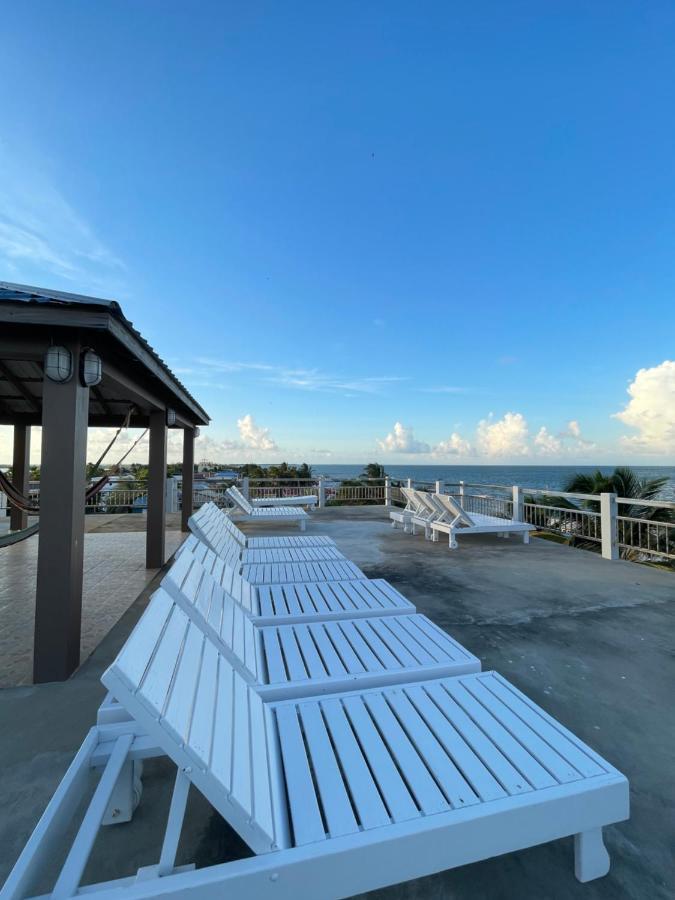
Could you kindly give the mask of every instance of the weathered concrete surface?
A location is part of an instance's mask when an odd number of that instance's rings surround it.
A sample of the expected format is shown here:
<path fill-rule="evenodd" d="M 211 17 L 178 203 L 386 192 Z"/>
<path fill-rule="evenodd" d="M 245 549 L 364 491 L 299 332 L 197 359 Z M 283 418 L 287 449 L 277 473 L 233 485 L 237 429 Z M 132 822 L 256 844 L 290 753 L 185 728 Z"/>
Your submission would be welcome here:
<path fill-rule="evenodd" d="M 582 886 L 574 879 L 571 838 L 369 894 L 370 900 L 484 898 L 585 898 L 664 898 L 673 896 L 675 881 L 675 790 L 672 755 L 675 742 L 674 687 L 675 575 L 628 563 L 608 563 L 594 555 L 535 539 L 530 546 L 490 537 L 468 536 L 457 551 L 391 530 L 380 508 L 367 507 L 316 511 L 308 533 L 327 533 L 371 577 L 387 577 L 426 613 L 481 658 L 485 669 L 496 668 L 630 777 L 632 792 L 632 819 L 606 831 L 606 841 L 613 862 L 609 876 Z M 0 880 L 5 876 L 91 723 L 103 694 L 98 678 L 127 635 L 147 601 L 147 590 L 68 684 L 0 690 Z M 172 781 L 171 765 L 158 761 L 146 767 L 144 799 L 132 823 L 107 829 L 97 844 L 86 874 L 89 881 L 131 873 L 140 865 L 155 863 Z M 193 788 L 178 861 L 196 860 L 200 866 L 237 857 L 248 851 Z"/>

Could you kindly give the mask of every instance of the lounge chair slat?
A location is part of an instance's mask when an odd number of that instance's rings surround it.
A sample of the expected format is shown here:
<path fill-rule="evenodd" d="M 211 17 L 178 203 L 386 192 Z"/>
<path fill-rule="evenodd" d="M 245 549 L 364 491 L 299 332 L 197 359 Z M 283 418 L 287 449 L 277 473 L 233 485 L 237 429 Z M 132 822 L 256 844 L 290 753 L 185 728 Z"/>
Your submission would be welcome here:
<path fill-rule="evenodd" d="M 467 745 L 476 756 L 482 760 L 510 796 L 531 792 L 532 787 L 524 776 L 494 744 L 479 726 L 455 701 L 446 688 L 445 682 L 437 682 L 429 685 L 425 691 L 442 712 L 448 721 L 462 736 Z"/>
<path fill-rule="evenodd" d="M 194 699 L 197 687 L 199 672 L 201 667 L 203 646 L 205 639 L 202 632 L 196 627 L 194 623 L 190 623 L 184 643 L 177 664 L 177 668 L 164 715 L 165 723 L 173 729 L 179 741 L 187 741 L 192 717 Z"/>
<path fill-rule="evenodd" d="M 285 682 L 288 679 L 280 644 L 278 630 L 275 628 L 264 628 L 262 632 L 265 651 L 269 682 L 272 684 Z"/>
<path fill-rule="evenodd" d="M 188 618 L 178 607 L 174 607 L 168 622 L 161 642 L 157 645 L 157 649 L 143 679 L 143 693 L 144 699 L 149 700 L 152 705 L 163 714 L 168 691 L 180 654 L 182 644 L 185 638 L 189 622 Z"/>
<path fill-rule="evenodd" d="M 385 690 L 385 696 L 402 728 L 435 779 L 446 800 L 455 808 L 462 807 L 480 802 L 478 797 L 458 769 L 443 747 L 435 737 L 408 698 L 404 690 Z"/>
<path fill-rule="evenodd" d="M 276 718 L 278 726 L 294 836 L 294 844 L 298 846 L 324 840 L 325 831 L 310 770 L 305 747 L 297 717 L 296 708 L 290 704 L 276 708 Z"/>
<path fill-rule="evenodd" d="M 406 694 L 424 720 L 427 725 L 463 774 L 475 793 L 483 800 L 493 800 L 506 797 L 507 792 L 455 727 L 434 702 L 431 692 L 420 685 L 406 687 Z"/>
<path fill-rule="evenodd" d="M 346 669 L 324 629 L 323 623 L 316 623 L 308 626 L 310 632 L 326 669 L 330 676 L 341 675 L 346 673 Z"/>
<path fill-rule="evenodd" d="M 559 753 L 571 762 L 576 769 L 586 777 L 604 774 L 608 771 L 602 760 L 567 730 L 501 677 L 495 677 L 484 683 L 495 695 L 545 740 L 554 745 Z"/>
<path fill-rule="evenodd" d="M 343 704 L 355 734 L 367 760 L 371 772 L 379 787 L 379 791 L 394 822 L 401 822 L 419 817 L 419 810 L 390 753 L 373 722 L 373 719 L 362 698 L 357 696 L 351 696 L 344 699 Z"/>
<path fill-rule="evenodd" d="M 232 760 L 234 736 L 234 681 L 235 673 L 221 655 L 219 658 L 218 687 L 212 748 L 211 768 L 215 776 L 222 784 L 227 792 L 231 792 L 232 780 Z"/>
<path fill-rule="evenodd" d="M 340 623 L 343 632 L 346 636 L 362 664 L 367 671 L 372 673 L 383 671 L 385 667 L 361 632 L 356 627 L 354 620 L 345 620 Z"/>
<path fill-rule="evenodd" d="M 281 626 L 279 630 L 286 628 L 293 628 L 296 638 L 301 649 L 302 655 L 309 673 L 309 678 L 321 681 L 327 677 L 328 672 L 312 638 L 309 628 L 305 626 Z M 268 631 L 265 627 L 263 630 Z"/>
<path fill-rule="evenodd" d="M 308 676 L 302 657 L 300 653 L 292 626 L 287 626 L 279 629 L 279 635 L 282 651 L 286 665 L 290 680 L 297 681 L 305 680 Z"/>
<path fill-rule="evenodd" d="M 519 741 L 532 756 L 560 783 L 564 783 L 579 780 L 582 776 L 569 762 L 559 755 L 556 751 L 506 705 L 498 700 L 481 681 L 466 683 L 466 689 L 512 734 L 517 733 Z"/>
<path fill-rule="evenodd" d="M 389 824 L 391 820 L 367 764 L 360 746 L 356 739 L 342 704 L 336 699 L 329 699 L 321 702 L 321 707 L 341 766 L 350 789 L 350 793 L 360 821 L 364 828 L 374 828 Z"/>
<path fill-rule="evenodd" d="M 416 749 L 404 731 L 382 693 L 374 692 L 364 695 L 365 703 L 386 743 L 389 751 L 399 767 L 420 809 L 427 815 L 442 812 L 448 808 L 448 802 L 426 767 L 424 766 Z"/>
<path fill-rule="evenodd" d="M 395 670 L 401 667 L 401 663 L 388 647 L 382 640 L 379 634 L 373 627 L 374 620 L 369 620 L 365 624 L 358 620 L 354 620 L 354 627 L 359 633 L 387 670 Z"/>
<path fill-rule="evenodd" d="M 431 658 L 423 660 L 416 658 L 410 650 L 401 641 L 383 621 L 374 618 L 369 621 L 369 625 L 376 633 L 391 654 L 393 654 L 399 666 L 410 666 L 427 661 L 431 662 Z"/>
<path fill-rule="evenodd" d="M 458 679 L 457 683 L 445 683 L 444 687 L 453 698 L 474 720 L 534 788 L 541 788 L 553 786 L 558 782 L 505 727 L 478 701 L 474 697 Z"/>
<path fill-rule="evenodd" d="M 320 707 L 315 703 L 299 704 L 298 708 L 323 808 L 329 835 L 333 837 L 358 832 L 359 828 L 354 815 L 347 791 L 328 736 Z"/>
<path fill-rule="evenodd" d="M 261 702 L 249 689 L 241 678 L 235 678 L 234 685 L 233 755 L 232 764 L 232 794 L 244 809 L 254 811 L 253 792 L 253 781 L 251 745 L 248 739 L 249 729 L 249 702 L 254 699 Z"/>
<path fill-rule="evenodd" d="M 342 623 L 338 621 L 333 621 L 324 623 L 323 627 L 336 649 L 342 663 L 350 674 L 363 673 L 365 669 L 363 664 L 355 652 L 342 628 Z"/>
<path fill-rule="evenodd" d="M 197 692 L 194 704 L 194 712 L 190 732 L 190 745 L 193 751 L 204 766 L 210 765 L 218 682 L 218 653 L 214 645 L 207 641 L 204 646 L 201 670 Z"/>

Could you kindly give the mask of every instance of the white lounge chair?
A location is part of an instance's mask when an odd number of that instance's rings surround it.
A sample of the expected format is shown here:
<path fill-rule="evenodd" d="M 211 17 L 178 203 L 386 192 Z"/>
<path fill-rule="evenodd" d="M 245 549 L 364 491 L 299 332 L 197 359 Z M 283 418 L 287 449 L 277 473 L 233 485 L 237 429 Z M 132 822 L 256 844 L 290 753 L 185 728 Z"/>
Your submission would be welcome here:
<path fill-rule="evenodd" d="M 205 576 L 206 586 L 196 593 L 168 592 L 163 586 L 152 596 L 146 617 L 162 616 L 168 622 L 175 604 L 208 636 L 241 676 L 266 700 L 310 696 L 342 690 L 370 687 L 480 671 L 480 661 L 422 614 L 355 617 L 292 624 L 257 626 L 243 608 Z M 146 627 L 142 620 L 136 628 L 142 630 Z"/>
<path fill-rule="evenodd" d="M 328 581 L 344 581 L 366 577 L 359 567 L 345 557 L 336 549 L 337 559 L 323 559 L 315 557 L 326 556 L 328 548 L 297 550 L 243 550 L 246 562 L 242 562 L 242 555 L 236 547 L 231 549 L 226 556 L 214 553 L 209 546 L 201 541 L 194 535 L 190 535 L 181 545 L 176 552 L 176 556 L 180 556 L 184 553 L 204 554 L 207 550 L 250 584 L 260 585 L 267 584 L 284 584 L 289 582 Z M 277 554 L 277 562 L 272 560 L 272 554 Z"/>
<path fill-rule="evenodd" d="M 334 561 L 345 561 L 345 555 L 334 545 L 325 545 L 317 547 L 295 547 L 291 546 L 254 549 L 242 549 L 241 545 L 230 535 L 222 532 L 219 538 L 210 538 L 209 530 L 201 531 L 201 537 L 191 533 L 184 543 L 186 549 L 190 548 L 195 542 L 203 541 L 224 559 L 234 565 L 271 564 Z"/>
<path fill-rule="evenodd" d="M 191 531 L 204 541 L 213 545 L 219 541 L 222 535 L 226 533 L 232 536 L 243 549 L 261 549 L 295 547 L 313 547 L 335 546 L 334 539 L 324 535 L 284 535 L 255 537 L 246 535 L 227 514 L 217 507 L 212 501 L 200 507 L 190 518 L 189 523 Z"/>
<path fill-rule="evenodd" d="M 392 510 L 389 515 L 392 522 L 392 528 L 401 523 L 405 532 L 415 534 L 417 526 L 424 528 L 426 538 L 431 538 L 430 522 L 439 515 L 438 509 L 427 500 L 425 492 L 409 488 L 401 488 L 401 491 L 407 502 L 406 507 L 402 510 Z"/>
<path fill-rule="evenodd" d="M 236 487 L 232 486 L 225 491 L 237 508 L 238 512 L 248 520 L 258 523 L 266 523 L 273 522 L 278 525 L 297 521 L 304 532 L 306 528 L 306 523 L 309 517 L 302 508 L 291 506 L 283 506 L 255 508 Z"/>
<path fill-rule="evenodd" d="M 241 606 L 256 625 L 289 624 L 348 618 L 407 614 L 415 612 L 415 606 L 384 579 L 343 579 L 283 582 L 271 584 L 251 584 L 211 551 L 202 545 L 189 552 L 181 553 L 162 581 L 162 586 L 180 602 L 182 595 L 202 608 L 206 604 L 210 611 L 207 619 L 222 618 L 227 596 Z M 204 579 L 205 573 L 212 579 Z"/>
<path fill-rule="evenodd" d="M 629 816 L 627 779 L 494 671 L 490 672 L 334 693 L 320 697 L 265 702 L 203 632 L 175 605 L 167 615 L 160 603 L 150 609 L 101 680 L 132 717 L 129 721 L 91 729 L 10 875 L 2 896 L 8 900 L 24 898 L 54 858 L 55 845 L 86 796 L 91 769 L 102 766 L 103 772 L 50 895 L 57 898 L 76 895 L 101 822 L 138 759 L 166 755 L 176 764 L 177 771 L 159 863 L 119 880 L 86 887 L 87 896 L 101 891 L 106 900 L 133 900 L 161 896 L 200 900 L 232 896 L 240 900 L 324 900 L 347 897 L 574 834 L 575 874 L 583 882 L 607 873 L 610 861 L 602 841 L 602 828 Z M 190 785 L 194 785 L 252 849 L 257 856 L 198 869 L 175 864 Z"/>
<path fill-rule="evenodd" d="M 316 506 L 318 499 L 317 495 L 313 494 L 308 495 L 288 496 L 289 497 L 279 496 L 252 498 L 249 501 L 251 505 L 257 508 L 273 506 L 282 506 L 287 505 L 303 507 L 312 507 Z"/>
<path fill-rule="evenodd" d="M 434 541 L 438 539 L 438 533 L 442 532 L 447 534 L 450 549 L 456 549 L 458 545 L 456 536 L 475 533 L 493 533 L 506 536 L 513 533 L 522 535 L 524 543 L 529 543 L 530 537 L 530 532 L 536 530 L 534 526 L 528 523 L 475 513 L 468 514 L 456 501 L 453 497 L 445 494 L 434 494 L 429 496 L 436 505 L 440 516 L 430 523 Z"/>

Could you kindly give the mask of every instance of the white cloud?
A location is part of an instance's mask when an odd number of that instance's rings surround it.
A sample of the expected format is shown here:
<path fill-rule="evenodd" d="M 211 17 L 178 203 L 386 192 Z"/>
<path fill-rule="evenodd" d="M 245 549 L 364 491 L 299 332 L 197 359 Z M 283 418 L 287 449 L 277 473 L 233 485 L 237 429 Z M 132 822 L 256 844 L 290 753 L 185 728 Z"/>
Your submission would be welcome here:
<path fill-rule="evenodd" d="M 383 452 L 390 452 L 414 454 L 430 453 L 430 447 L 427 443 L 419 441 L 414 438 L 413 429 L 405 426 L 401 422 L 396 422 L 393 427 L 393 431 L 387 435 L 384 439 L 376 441 Z"/>
<path fill-rule="evenodd" d="M 572 437 L 579 438 L 581 437 L 581 430 L 578 421 L 572 420 L 568 422 L 567 431 Z"/>
<path fill-rule="evenodd" d="M 273 439 L 271 438 L 269 429 L 258 426 L 251 415 L 248 414 L 237 421 L 237 425 L 240 435 L 243 447 L 247 449 L 262 451 L 276 452 L 279 448 Z"/>
<path fill-rule="evenodd" d="M 622 437 L 621 442 L 624 448 L 640 453 L 661 453 L 670 454 L 675 452 L 675 361 L 667 360 L 652 368 L 639 369 L 627 390 L 630 399 L 624 410 L 615 414 L 615 418 L 637 430 L 637 434 Z"/>
<path fill-rule="evenodd" d="M 535 450 L 539 453 L 545 455 L 556 455 L 562 453 L 563 445 L 561 438 L 550 433 L 546 427 L 542 426 L 534 439 Z"/>
<path fill-rule="evenodd" d="M 493 457 L 510 456 L 523 456 L 529 454 L 528 437 L 528 425 L 522 414 L 518 413 L 507 412 L 501 420 L 493 421 L 492 416 L 480 421 L 477 428 L 476 439 L 479 452 L 484 455 Z"/>
<path fill-rule="evenodd" d="M 290 389 L 315 392 L 351 394 L 378 394 L 383 392 L 389 385 L 408 380 L 402 377 L 389 375 L 375 376 L 355 376 L 325 373 L 315 368 L 309 369 L 255 362 L 245 362 L 213 359 L 208 357 L 199 357 L 192 363 L 174 365 L 174 371 L 186 377 L 191 386 L 204 386 L 223 387 L 222 374 L 234 375 L 244 373 L 257 374 L 261 379 Z"/>
<path fill-rule="evenodd" d="M 458 433 L 453 432 L 447 440 L 442 441 L 433 448 L 433 452 L 434 456 L 443 456 L 447 455 L 464 456 L 471 454 L 471 446 L 469 442 L 463 438 Z"/>
<path fill-rule="evenodd" d="M 0 260 L 12 278 L 21 279 L 42 270 L 77 283 L 81 291 L 86 283 L 96 286 L 101 284 L 100 275 L 123 269 L 123 264 L 96 236 L 90 226 L 53 184 L 39 164 L 28 164 L 24 158 L 10 153 L 6 143 L 0 143 Z"/>

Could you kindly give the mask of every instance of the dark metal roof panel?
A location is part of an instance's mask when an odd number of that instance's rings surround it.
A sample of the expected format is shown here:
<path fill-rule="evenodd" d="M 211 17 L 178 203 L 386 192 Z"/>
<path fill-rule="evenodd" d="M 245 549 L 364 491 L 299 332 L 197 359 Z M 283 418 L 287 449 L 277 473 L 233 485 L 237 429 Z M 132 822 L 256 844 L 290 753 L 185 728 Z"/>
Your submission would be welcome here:
<path fill-rule="evenodd" d="M 165 362 L 141 334 L 126 317 L 117 301 L 109 299 L 100 298 L 31 286 L 0 281 L 0 302 L 36 304 L 74 306 L 78 305 L 106 309 L 125 326 L 162 367 L 170 378 L 203 414 L 206 421 L 210 421 L 210 417 L 183 384 L 178 379 Z"/>

